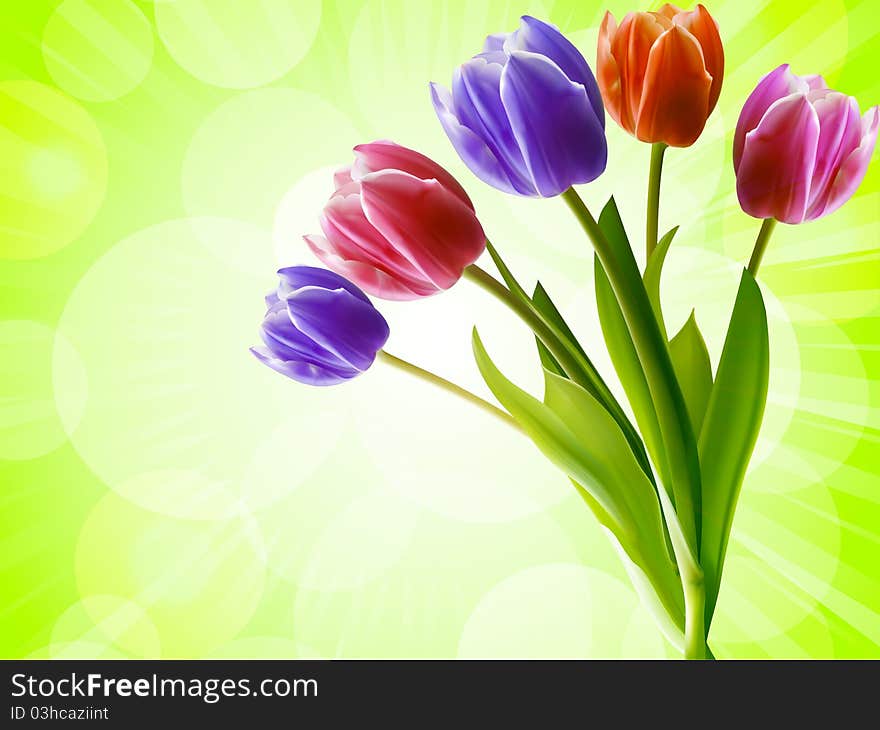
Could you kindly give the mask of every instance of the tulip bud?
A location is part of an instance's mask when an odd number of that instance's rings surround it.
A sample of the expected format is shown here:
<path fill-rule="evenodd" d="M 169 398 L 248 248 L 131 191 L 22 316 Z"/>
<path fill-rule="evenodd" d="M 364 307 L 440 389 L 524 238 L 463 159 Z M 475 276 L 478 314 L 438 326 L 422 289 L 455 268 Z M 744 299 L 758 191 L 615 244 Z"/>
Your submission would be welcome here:
<path fill-rule="evenodd" d="M 853 98 L 829 89 L 821 76 L 796 76 L 783 64 L 763 78 L 746 101 L 736 127 L 733 152 L 739 201 L 744 211 L 757 218 L 774 218 L 782 222 L 794 224 L 819 218 L 836 210 L 852 196 L 864 177 L 875 146 L 880 118 L 880 108 L 874 106 L 861 117 L 858 102 Z"/>
<path fill-rule="evenodd" d="M 466 192 L 449 173 L 424 155 L 389 141 L 379 141 L 355 147 L 356 162 L 334 175 L 336 190 L 326 205 L 320 220 L 324 235 L 307 235 L 305 239 L 310 248 L 325 265 L 354 282 L 370 294 L 390 300 L 408 300 L 432 295 L 449 288 L 460 278 L 465 267 L 477 260 L 485 248 L 485 235 Z"/>
<path fill-rule="evenodd" d="M 487 38 L 482 52 L 462 65 L 454 74 L 451 91 L 431 83 L 432 101 L 439 120 L 460 157 L 478 178 L 503 191 L 524 196 L 552 197 L 577 184 L 591 182 L 604 171 L 607 160 L 607 146 L 604 131 L 604 110 L 596 81 L 585 59 L 556 27 L 525 15 L 519 29 L 509 34 L 496 34 Z"/>
<path fill-rule="evenodd" d="M 349 281 L 331 271 L 307 266 L 295 266 L 279 270 L 280 283 L 277 289 L 266 296 L 267 310 L 260 333 L 265 346 L 250 348 L 253 354 L 271 368 L 295 380 L 309 385 L 324 386 L 340 383 L 355 377 L 369 368 L 389 336 L 389 329 L 385 320 L 362 291 Z"/>
<path fill-rule="evenodd" d="M 618 28 L 613 14 L 607 12 L 600 27 L 597 58 L 598 82 L 608 112 L 622 128 L 642 141 L 652 143 L 662 142 L 670 146 L 687 147 L 694 143 L 701 133 L 719 97 L 724 72 L 724 55 L 717 24 L 702 4 L 688 13 L 671 4 L 666 4 L 657 12 L 635 12 L 627 14 Z"/>

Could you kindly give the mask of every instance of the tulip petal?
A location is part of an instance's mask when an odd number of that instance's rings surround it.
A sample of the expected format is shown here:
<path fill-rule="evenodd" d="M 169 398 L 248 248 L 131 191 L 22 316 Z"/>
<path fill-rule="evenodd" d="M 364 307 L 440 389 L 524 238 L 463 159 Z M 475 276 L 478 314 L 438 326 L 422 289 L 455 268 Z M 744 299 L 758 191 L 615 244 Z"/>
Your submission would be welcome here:
<path fill-rule="evenodd" d="M 495 33 L 487 36 L 484 42 L 483 49 L 483 53 L 500 52 L 503 50 L 504 44 L 510 34 L 508 33 Z"/>
<path fill-rule="evenodd" d="M 785 223 L 798 223 L 803 221 L 808 200 L 810 184 L 815 164 L 817 146 L 820 130 L 818 116 L 804 93 L 796 93 L 775 102 L 767 111 L 756 128 L 747 133 L 737 174 L 737 191 L 740 203 L 745 212 L 757 218 L 774 218 Z"/>
<path fill-rule="evenodd" d="M 286 302 L 266 314 L 260 328 L 260 336 L 272 356 L 285 361 L 293 360 L 307 362 L 322 368 L 338 370 L 350 370 L 351 366 L 298 330 L 293 323 L 288 312 Z"/>
<path fill-rule="evenodd" d="M 399 252 L 367 219 L 363 209 L 359 182 L 356 193 L 335 196 L 326 204 L 320 223 L 325 236 L 337 254 L 343 259 L 361 261 L 394 277 L 402 280 L 408 288 L 413 288 L 411 282 L 422 278 L 419 272 L 406 257 Z"/>
<path fill-rule="evenodd" d="M 354 149 L 356 160 L 353 170 L 356 178 L 360 179 L 367 174 L 385 169 L 400 170 L 425 180 L 435 179 L 456 195 L 469 207 L 473 210 L 473 204 L 465 191 L 455 178 L 441 166 L 423 154 L 390 141 L 381 140 L 358 145 Z"/>
<path fill-rule="evenodd" d="M 300 383 L 315 386 L 330 386 L 344 382 L 360 374 L 358 370 L 336 370 L 325 368 L 306 361 L 284 360 L 274 357 L 268 349 L 263 347 L 251 347 L 250 352 L 262 362 L 274 370 Z"/>
<path fill-rule="evenodd" d="M 267 313 L 275 307 L 279 306 L 280 302 L 277 292 L 277 288 L 272 290 L 265 295 L 264 300 L 266 304 L 267 309 Z"/>
<path fill-rule="evenodd" d="M 453 110 L 453 103 L 450 91 L 434 83 L 430 84 L 433 105 L 439 120 L 450 141 L 464 163 L 479 179 L 491 186 L 508 193 L 524 195 L 535 195 L 535 190 L 517 188 L 494 153 L 480 136 L 460 122 Z"/>
<path fill-rule="evenodd" d="M 383 317 L 370 303 L 366 303 L 343 289 L 328 290 L 317 287 L 303 287 L 287 296 L 287 309 L 291 320 L 299 331 L 355 369 L 365 371 L 374 361 L 376 352 L 385 344 L 390 333 L 389 327 Z"/>
<path fill-rule="evenodd" d="M 471 210 L 436 180 L 422 180 L 406 173 L 395 171 L 382 171 L 366 176 L 362 181 L 362 205 L 366 217 L 385 238 L 392 242 L 396 250 L 410 262 L 419 272 L 439 289 L 448 289 L 460 278 L 464 268 L 478 259 L 485 247 L 485 235 L 479 222 Z"/>
<path fill-rule="evenodd" d="M 342 288 L 363 301 L 369 303 L 368 297 L 352 282 L 332 271 L 316 267 L 302 266 L 293 266 L 279 269 L 278 273 L 280 280 L 277 292 L 278 297 L 282 300 L 286 299 L 287 295 L 300 288 L 307 286 L 317 286 L 327 289 L 333 289 Z"/>
<path fill-rule="evenodd" d="M 724 53 L 717 23 L 702 4 L 698 4 L 694 10 L 689 12 L 678 11 L 673 17 L 673 22 L 689 31 L 697 40 L 702 49 L 706 69 L 712 78 L 712 82 L 709 94 L 708 107 L 709 114 L 714 109 L 721 91 L 724 69 Z M 676 8 L 671 5 L 663 6 L 671 10 Z"/>
<path fill-rule="evenodd" d="M 677 15 L 681 14 L 683 10 L 677 6 L 670 3 L 665 3 L 657 12 L 657 13 L 670 19 L 673 19 Z"/>
<path fill-rule="evenodd" d="M 645 75 L 651 50 L 659 37 L 672 26 L 671 20 L 661 15 L 643 12 L 629 13 L 621 23 L 611 43 L 611 50 L 617 62 L 620 75 L 622 94 L 622 104 L 621 109 L 624 121 L 621 126 L 635 135 L 642 96 L 646 93 L 645 84 Z"/>
<path fill-rule="evenodd" d="M 708 114 L 709 94 L 713 78 L 707 72 L 700 44 L 692 34 L 679 25 L 674 25 L 659 37 L 651 49 L 645 74 L 643 91 L 636 124 L 636 136 L 643 141 L 653 142 L 662 141 L 672 146 L 685 147 L 693 144 L 703 130 Z"/>
<path fill-rule="evenodd" d="M 843 94 L 824 89 L 809 92 L 808 98 L 816 111 L 820 125 L 820 132 L 817 148 L 816 161 L 811 183 L 807 215 L 807 219 L 818 217 L 825 206 L 825 200 L 843 161 L 860 145 L 862 134 L 862 123 L 858 104 L 856 100 Z"/>
<path fill-rule="evenodd" d="M 412 280 L 405 284 L 402 278 L 392 276 L 381 270 L 361 261 L 343 258 L 338 252 L 334 251 L 327 239 L 321 236 L 309 235 L 303 237 L 316 257 L 329 268 L 354 282 L 364 290 L 375 296 L 391 301 L 407 301 L 429 296 L 438 292 L 438 288 Z"/>
<path fill-rule="evenodd" d="M 796 92 L 805 92 L 809 90 L 806 84 L 798 77 L 791 72 L 788 64 L 783 64 L 767 74 L 761 79 L 744 104 L 737 123 L 733 144 L 733 152 L 734 168 L 737 172 L 741 160 L 746 134 L 756 128 L 766 112 L 773 103 Z"/>
<path fill-rule="evenodd" d="M 526 15 L 521 18 L 521 26 L 510 35 L 504 45 L 505 52 L 509 53 L 516 50 L 529 52 L 545 56 L 557 64 L 571 81 L 582 84 L 585 88 L 592 107 L 600 123 L 604 127 L 604 109 L 600 92 L 595 78 L 582 54 L 555 26 Z"/>
<path fill-rule="evenodd" d="M 595 114 L 583 85 L 570 81 L 558 66 L 546 57 L 523 51 L 513 51 L 502 75 L 501 96 L 514 133 L 538 192 L 545 197 L 557 195 L 572 185 L 592 181 L 604 171 L 607 160 L 607 146 L 603 128 Z"/>
<path fill-rule="evenodd" d="M 828 89 L 828 85 L 824 78 L 820 75 L 806 75 L 800 77 L 801 81 L 807 84 L 808 89 L 812 91 L 817 90 Z"/>
<path fill-rule="evenodd" d="M 613 119 L 630 134 L 634 133 L 631 116 L 624 108 L 623 92 L 619 67 L 611 49 L 611 44 L 617 30 L 617 25 L 614 17 L 610 12 L 606 12 L 600 27 L 597 48 L 597 75 L 598 83 L 606 109 Z"/>
<path fill-rule="evenodd" d="M 490 148 L 516 189 L 534 194 L 534 184 L 522 174 L 525 168 L 524 157 L 511 128 L 511 124 L 500 94 L 500 87 L 504 64 L 489 62 L 483 57 L 478 56 L 461 65 L 454 75 L 452 95 L 458 119 L 479 135 Z"/>
<path fill-rule="evenodd" d="M 334 187 L 337 191 L 347 185 L 352 183 L 352 168 L 350 164 L 335 171 L 333 177 Z"/>
<path fill-rule="evenodd" d="M 850 153 L 843 162 L 828 193 L 825 197 L 823 206 L 810 211 L 808 218 L 813 219 L 829 214 L 844 204 L 854 193 L 864 178 L 876 144 L 880 122 L 880 107 L 876 106 L 868 110 L 862 118 L 861 123 L 862 136 L 858 147 Z"/>

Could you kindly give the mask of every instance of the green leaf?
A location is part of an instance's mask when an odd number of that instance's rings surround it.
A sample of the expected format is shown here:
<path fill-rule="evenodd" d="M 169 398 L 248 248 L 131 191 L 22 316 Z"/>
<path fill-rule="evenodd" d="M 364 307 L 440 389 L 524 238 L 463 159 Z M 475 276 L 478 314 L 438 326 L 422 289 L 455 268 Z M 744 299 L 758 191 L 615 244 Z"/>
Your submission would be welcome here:
<path fill-rule="evenodd" d="M 538 312 L 565 337 L 570 341 L 572 345 L 582 356 L 590 371 L 589 382 L 577 381 L 606 408 L 620 427 L 641 467 L 653 483 L 653 476 L 644 444 L 616 399 L 577 340 L 561 314 L 539 281 L 532 299 Z M 564 373 L 556 360 L 546 361 L 539 341 L 539 352 L 544 368 L 564 377 Z"/>
<path fill-rule="evenodd" d="M 642 565 L 635 562 L 612 530 L 609 517 L 582 485 L 571 478 L 571 483 L 594 514 L 598 521 L 605 529 L 606 535 L 618 554 L 630 580 L 644 605 L 652 615 L 664 636 L 680 651 L 684 651 L 683 617 L 684 607 L 676 603 L 680 592 L 677 578 L 670 576 L 667 581 L 669 585 L 664 587 L 669 594 L 669 606 L 665 605 L 655 582 Z"/>
<path fill-rule="evenodd" d="M 744 269 L 699 440 L 703 496 L 703 526 L 700 555 L 706 578 L 706 624 L 707 632 L 717 598 L 725 555 L 737 500 L 748 464 L 756 442 L 766 402 L 769 374 L 769 340 L 766 313 L 760 289 L 750 273 Z"/>
<path fill-rule="evenodd" d="M 666 453 L 664 449 L 660 427 L 648 384 L 620 307 L 608 278 L 597 256 L 594 265 L 595 292 L 600 323 L 607 348 L 613 364 L 626 394 L 648 452 L 657 469 L 661 481 L 668 489 L 671 481 Z"/>
<path fill-rule="evenodd" d="M 554 356 L 536 335 L 535 340 L 538 351 L 540 361 L 543 368 L 562 377 L 568 377 Z"/>
<path fill-rule="evenodd" d="M 557 330 L 569 339 L 573 346 L 587 358 L 585 353 L 560 313 L 539 281 L 536 285 L 532 300 L 535 308 L 545 320 L 556 326 Z M 563 369 L 555 358 L 537 336 L 536 342 L 543 367 L 563 377 L 567 377 Z"/>
<path fill-rule="evenodd" d="M 707 348 L 692 311 L 690 317 L 682 328 L 669 343 L 670 353 L 695 434 L 699 434 L 701 429 L 712 386 L 711 364 Z"/>
<path fill-rule="evenodd" d="M 526 293 L 491 242 L 487 240 L 487 249 L 503 280 L 512 294 L 519 300 L 550 328 L 551 333 L 563 348 L 570 352 L 578 368 L 570 373 L 566 373 L 559 361 L 545 344 L 537 338 L 539 356 L 544 367 L 561 375 L 573 378 L 605 402 L 609 408 L 618 404 L 609 402 L 605 395 L 610 393 L 591 361 L 540 284 L 536 288 L 537 302 Z"/>
<path fill-rule="evenodd" d="M 594 243 L 615 297 L 645 379 L 658 426 L 659 440 L 651 436 L 655 443 L 653 455 L 665 487 L 673 497 L 675 509 L 695 552 L 699 546 L 701 501 L 700 470 L 697 445 L 685 402 L 668 349 L 668 343 L 657 321 L 615 203 L 612 196 L 603 210 L 597 223 L 602 235 L 592 234 Z M 575 201 L 572 207 L 585 224 L 587 231 L 591 229 L 589 211 L 583 212 Z M 573 192 L 568 198 L 580 200 Z"/>
<path fill-rule="evenodd" d="M 579 342 L 539 280 L 536 285 L 532 299 L 535 308 L 549 324 L 555 327 L 558 332 L 566 338 L 582 357 L 589 361 L 588 355 Z"/>
<path fill-rule="evenodd" d="M 655 488 L 639 466 L 621 430 L 602 404 L 582 387 L 545 369 L 545 403 L 540 401 L 516 386 L 499 371 L 487 354 L 475 329 L 473 343 L 475 358 L 483 378 L 496 397 L 550 461 L 563 471 L 584 490 L 585 499 L 604 526 L 613 534 L 631 560 L 644 571 L 674 625 L 683 626 L 683 600 L 674 562 L 668 550 L 663 520 Z"/>
<path fill-rule="evenodd" d="M 667 337 L 660 299 L 660 286 L 662 270 L 669 247 L 678 229 L 677 225 L 664 235 L 652 253 L 646 264 L 643 280 L 651 305 L 658 323 L 663 334 Z"/>

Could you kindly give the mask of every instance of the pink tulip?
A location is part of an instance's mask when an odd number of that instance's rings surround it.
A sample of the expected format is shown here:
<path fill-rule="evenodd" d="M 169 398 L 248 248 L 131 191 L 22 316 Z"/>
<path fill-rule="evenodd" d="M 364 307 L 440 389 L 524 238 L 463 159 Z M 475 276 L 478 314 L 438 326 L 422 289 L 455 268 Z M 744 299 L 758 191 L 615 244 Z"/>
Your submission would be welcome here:
<path fill-rule="evenodd" d="M 390 300 L 408 300 L 432 295 L 449 288 L 459 280 L 464 268 L 481 256 L 486 244 L 485 235 L 469 198 L 461 186 L 447 171 L 420 153 L 388 141 L 378 141 L 354 147 L 355 162 L 334 175 L 336 190 L 326 205 L 319 222 L 325 236 L 309 235 L 304 237 L 312 251 L 326 266 L 355 283 L 368 293 Z"/>
<path fill-rule="evenodd" d="M 829 89 L 821 76 L 797 76 L 790 71 L 788 65 L 782 65 L 764 77 L 746 101 L 739 118 L 735 134 L 733 152 L 739 201 L 744 211 L 757 218 L 772 218 L 791 224 L 817 219 L 836 210 L 852 196 L 864 177 L 875 146 L 880 120 L 880 108 L 874 106 L 862 116 L 856 99 Z"/>

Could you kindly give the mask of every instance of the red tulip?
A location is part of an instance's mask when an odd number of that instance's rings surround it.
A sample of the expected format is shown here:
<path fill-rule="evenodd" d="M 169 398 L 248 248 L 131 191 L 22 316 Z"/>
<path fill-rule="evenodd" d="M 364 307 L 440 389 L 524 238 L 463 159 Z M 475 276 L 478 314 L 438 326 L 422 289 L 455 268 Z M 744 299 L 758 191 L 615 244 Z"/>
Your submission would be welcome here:
<path fill-rule="evenodd" d="M 688 13 L 671 4 L 666 4 L 657 12 L 635 12 L 627 14 L 619 26 L 610 12 L 606 13 L 599 32 L 597 68 L 597 80 L 607 110 L 619 125 L 643 142 L 662 142 L 672 146 L 685 147 L 695 143 L 719 97 L 723 77 L 724 55 L 717 24 L 703 5 Z"/>
<path fill-rule="evenodd" d="M 320 220 L 324 236 L 309 235 L 304 238 L 317 257 L 329 268 L 351 280 L 368 293 L 390 300 L 407 300 L 432 295 L 449 288 L 458 281 L 464 269 L 481 255 L 486 245 L 485 235 L 468 196 L 452 175 L 424 155 L 389 141 L 379 141 L 355 147 L 356 162 L 334 175 L 336 190 L 326 205 Z"/>

